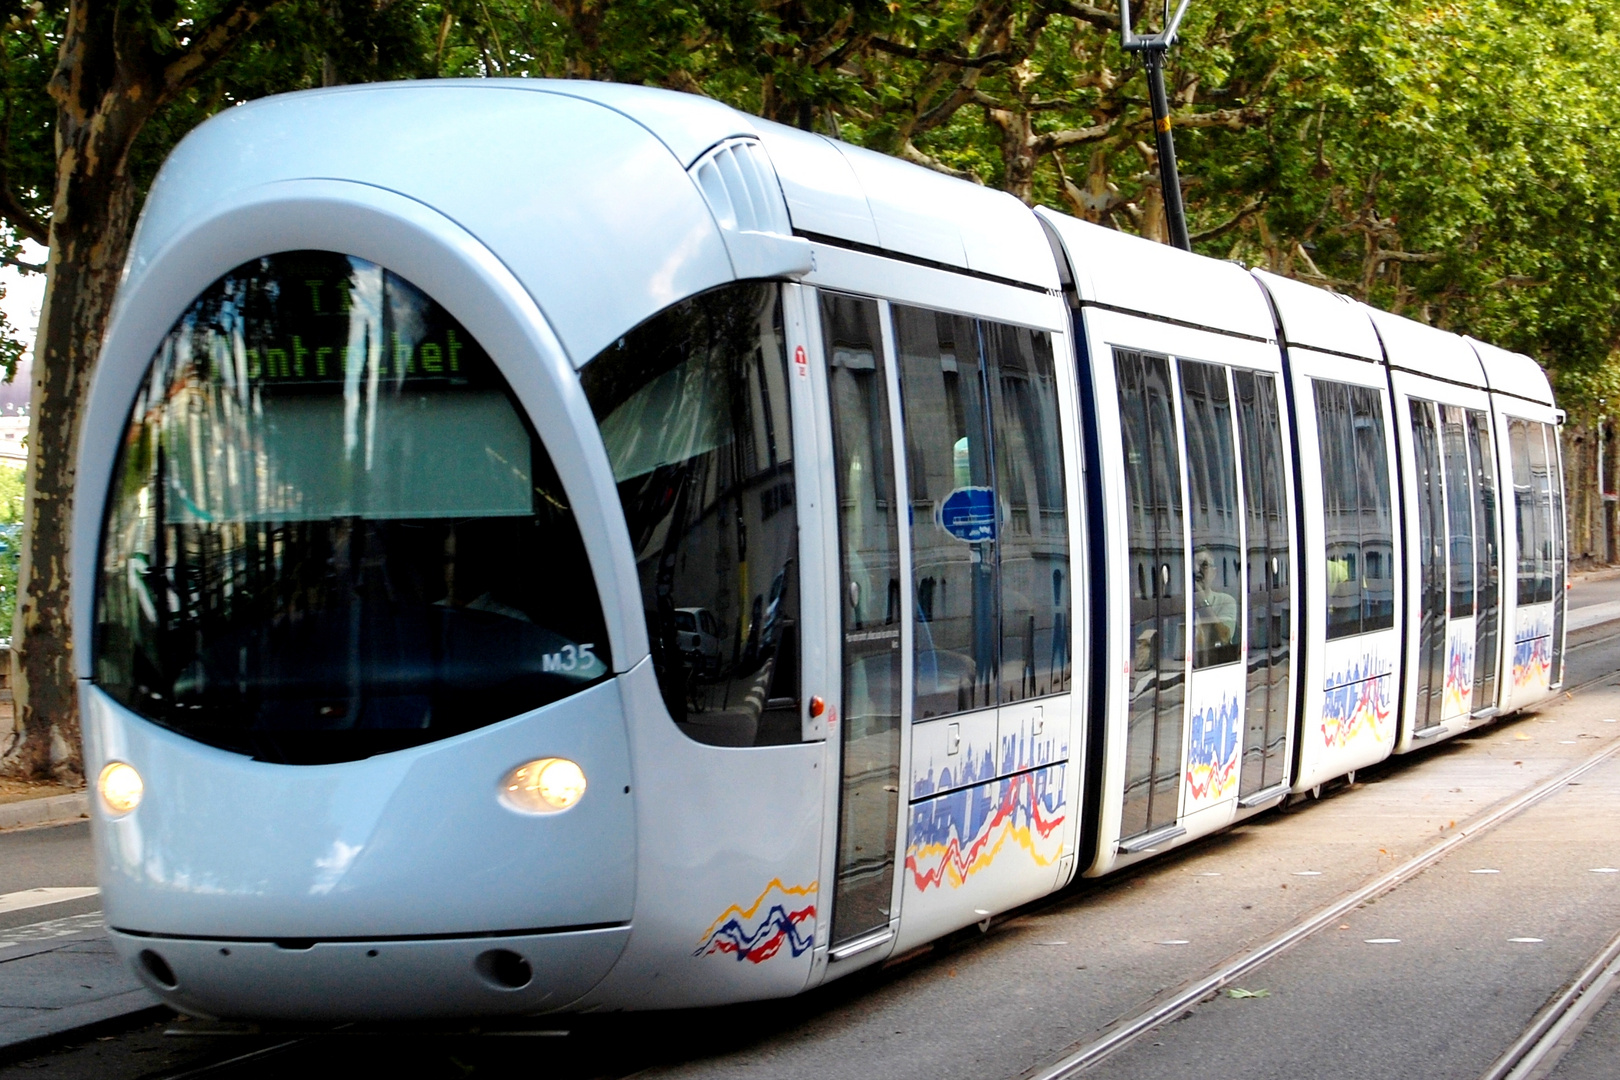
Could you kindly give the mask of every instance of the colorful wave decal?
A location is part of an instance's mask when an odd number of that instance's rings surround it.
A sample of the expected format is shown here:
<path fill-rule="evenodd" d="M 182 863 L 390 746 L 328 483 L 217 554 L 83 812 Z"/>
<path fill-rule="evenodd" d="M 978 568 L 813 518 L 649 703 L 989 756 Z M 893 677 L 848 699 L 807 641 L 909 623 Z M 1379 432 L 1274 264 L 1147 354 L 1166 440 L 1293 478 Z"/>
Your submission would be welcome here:
<path fill-rule="evenodd" d="M 955 889 L 988 866 L 1009 844 L 1025 851 L 1038 867 L 1054 865 L 1063 853 L 1063 844 L 1055 835 L 1065 819 L 1062 766 L 1022 774 L 975 787 L 953 792 L 913 805 L 905 865 L 918 892 L 948 884 Z"/>
<path fill-rule="evenodd" d="M 777 955 L 785 943 L 795 958 L 813 948 L 816 913 L 814 902 L 795 909 L 793 898 L 814 897 L 818 890 L 818 881 L 805 886 L 786 887 L 779 879 L 773 879 L 749 907 L 730 906 L 705 931 L 693 956 L 732 955 L 739 962 L 761 963 Z M 780 898 L 771 904 L 761 918 L 759 912 L 773 894 Z"/>
<path fill-rule="evenodd" d="M 1237 780 L 1238 751 L 1240 739 L 1240 710 L 1237 698 L 1233 695 L 1215 707 L 1199 710 L 1192 717 L 1187 756 L 1188 764 L 1185 774 L 1188 796 L 1200 801 L 1219 799 L 1235 788 Z"/>
<path fill-rule="evenodd" d="M 991 748 L 964 742 L 958 753 L 945 763 L 936 775 L 931 761 L 925 774 L 913 776 L 912 799 L 926 798 L 939 791 L 957 787 L 963 787 L 985 782 L 995 777 L 997 772 Z"/>
<path fill-rule="evenodd" d="M 1364 656 L 1347 671 L 1330 676 L 1325 690 L 1320 728 L 1325 748 L 1342 748 L 1360 736 L 1362 732 L 1370 730 L 1375 738 L 1383 739 L 1383 728 L 1392 715 L 1389 684 L 1392 680 L 1390 671 L 1375 670 L 1375 662 L 1371 656 Z"/>
<path fill-rule="evenodd" d="M 1514 642 L 1513 679 L 1516 689 L 1534 685 L 1546 686 L 1550 684 L 1551 659 L 1550 655 L 1551 635 Z"/>
<path fill-rule="evenodd" d="M 1442 716 L 1455 716 L 1469 711 L 1473 686 L 1474 662 L 1472 642 L 1460 636 L 1451 639 L 1445 676 Z"/>
<path fill-rule="evenodd" d="M 1042 736 L 1029 735 L 1027 720 L 1021 728 L 998 738 L 1000 761 L 998 766 L 991 750 L 964 739 L 959 751 L 936 770 L 933 760 L 914 762 L 911 795 L 912 799 L 923 799 L 951 789 L 975 786 L 1009 774 L 1047 766 L 1067 759 L 1068 747 L 1058 733 Z M 1052 723 L 1051 728 L 1060 729 L 1060 725 Z"/>

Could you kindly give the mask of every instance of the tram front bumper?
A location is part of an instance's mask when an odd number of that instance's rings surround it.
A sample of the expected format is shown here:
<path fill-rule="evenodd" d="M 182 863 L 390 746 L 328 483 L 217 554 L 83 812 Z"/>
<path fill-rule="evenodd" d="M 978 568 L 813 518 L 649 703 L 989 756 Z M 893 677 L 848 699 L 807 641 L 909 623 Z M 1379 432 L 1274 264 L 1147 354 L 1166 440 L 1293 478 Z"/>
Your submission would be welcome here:
<path fill-rule="evenodd" d="M 622 926 L 542 934 L 425 940 L 303 941 L 268 942 L 145 936 L 110 930 L 115 949 L 163 1001 L 182 1013 L 225 1019 L 326 1022 L 533 1014 L 562 1008 L 581 997 L 607 973 L 624 948 L 631 930 Z"/>
<path fill-rule="evenodd" d="M 315 766 L 276 765 L 215 749 L 142 720 L 91 686 L 83 692 L 88 764 L 94 771 L 121 760 L 137 768 L 146 787 L 138 807 L 119 815 L 97 801 L 91 810 L 103 906 L 116 947 L 142 979 L 174 1007 L 204 1015 L 241 1018 L 372 1019 L 531 1012 L 567 1006 L 607 974 L 627 942 L 635 899 L 635 828 L 622 699 L 615 679 L 533 712 L 445 740 L 357 761 Z M 503 783 L 515 767 L 550 755 L 579 763 L 590 783 L 577 804 L 557 813 L 522 813 L 503 801 Z"/>

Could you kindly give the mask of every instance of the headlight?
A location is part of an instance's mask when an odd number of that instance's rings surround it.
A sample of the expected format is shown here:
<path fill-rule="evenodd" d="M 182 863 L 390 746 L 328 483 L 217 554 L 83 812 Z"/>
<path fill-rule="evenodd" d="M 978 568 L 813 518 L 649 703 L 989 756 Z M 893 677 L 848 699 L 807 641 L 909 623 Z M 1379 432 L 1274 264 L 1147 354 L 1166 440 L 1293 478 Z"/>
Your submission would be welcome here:
<path fill-rule="evenodd" d="M 127 763 L 115 761 L 107 764 L 99 774 L 97 789 L 104 806 L 109 815 L 116 817 L 122 816 L 134 810 L 141 802 L 144 792 L 144 782 L 136 769 Z"/>
<path fill-rule="evenodd" d="M 579 801 L 587 787 L 585 775 L 578 763 L 562 758 L 542 758 L 525 764 L 511 771 L 503 780 L 501 798 L 510 807 L 521 812 L 535 814 L 553 813 L 569 809 Z"/>

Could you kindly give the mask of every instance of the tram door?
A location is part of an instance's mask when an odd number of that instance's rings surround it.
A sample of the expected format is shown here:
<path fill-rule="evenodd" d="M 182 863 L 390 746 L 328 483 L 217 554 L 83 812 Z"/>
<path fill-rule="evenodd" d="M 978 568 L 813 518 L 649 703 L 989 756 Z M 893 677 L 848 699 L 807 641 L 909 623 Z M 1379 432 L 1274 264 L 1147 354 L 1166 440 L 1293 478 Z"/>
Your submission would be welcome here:
<path fill-rule="evenodd" d="M 1467 410 L 1465 419 L 1469 461 L 1475 480 L 1475 550 L 1478 591 L 1476 625 L 1473 702 L 1476 712 L 1496 708 L 1500 654 L 1499 632 L 1501 601 L 1501 574 L 1495 455 L 1492 450 L 1490 420 L 1483 410 Z"/>
<path fill-rule="evenodd" d="M 1441 724 L 1446 622 L 1444 493 L 1441 478 L 1440 450 L 1434 403 L 1413 398 L 1410 402 L 1418 523 L 1418 568 L 1420 572 L 1419 641 L 1416 665 L 1416 693 L 1413 731 L 1424 732 Z"/>
<path fill-rule="evenodd" d="M 1120 833 L 1125 839 L 1176 823 L 1186 696 L 1186 637 L 1187 609 L 1182 472 L 1168 359 L 1116 348 L 1115 359 L 1126 473 L 1130 591 L 1130 678 L 1125 787 Z"/>
<path fill-rule="evenodd" d="M 830 946 L 835 956 L 887 938 L 891 921 L 899 800 L 901 693 L 901 574 L 887 370 L 877 302 L 863 298 L 822 293 L 820 309 L 827 366 L 836 484 L 840 576 L 841 714 L 828 732 L 842 744 L 837 850 Z"/>
<path fill-rule="evenodd" d="M 1249 629 L 1244 738 L 1238 795 L 1241 800 L 1285 781 L 1290 689 L 1292 614 L 1291 536 L 1293 519 L 1287 496 L 1285 454 L 1276 381 L 1272 375 L 1235 369 L 1231 374 L 1236 395 L 1239 440 L 1245 500 Z"/>

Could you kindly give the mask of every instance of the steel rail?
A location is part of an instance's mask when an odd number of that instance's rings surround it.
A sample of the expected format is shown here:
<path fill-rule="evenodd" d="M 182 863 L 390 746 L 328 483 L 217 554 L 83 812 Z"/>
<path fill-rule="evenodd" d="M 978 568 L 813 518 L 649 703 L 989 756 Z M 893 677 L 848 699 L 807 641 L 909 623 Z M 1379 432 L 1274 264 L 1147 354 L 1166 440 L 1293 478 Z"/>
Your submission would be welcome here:
<path fill-rule="evenodd" d="M 1620 985 L 1620 934 L 1616 934 L 1559 997 L 1539 1012 L 1518 1040 L 1482 1074 L 1481 1080 L 1543 1080 Z"/>
<path fill-rule="evenodd" d="M 297 1037 L 270 1046 L 264 1047 L 214 1063 L 189 1069 L 176 1073 L 164 1075 L 160 1080 L 187 1080 L 221 1071 L 284 1051 L 308 1041 L 306 1037 Z"/>
<path fill-rule="evenodd" d="M 1490 830 L 1554 794 L 1620 752 L 1620 738 L 1591 757 L 1528 790 L 1508 802 L 1461 826 L 1451 835 L 1378 878 L 1311 915 L 1242 956 L 1122 1021 L 1105 1035 L 1065 1054 L 1053 1063 L 1023 1074 L 1025 1080 L 1068 1080 L 1121 1049 L 1139 1037 L 1175 1019 L 1211 995 L 1364 904 L 1396 888 L 1441 859 L 1463 843 Z M 1601 678 L 1614 678 L 1612 671 Z"/>

